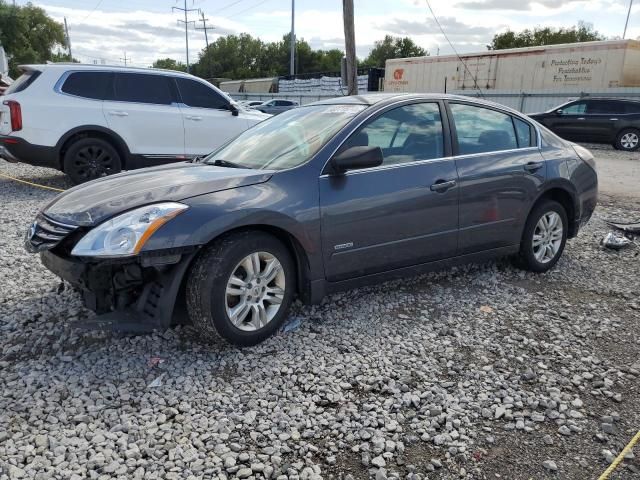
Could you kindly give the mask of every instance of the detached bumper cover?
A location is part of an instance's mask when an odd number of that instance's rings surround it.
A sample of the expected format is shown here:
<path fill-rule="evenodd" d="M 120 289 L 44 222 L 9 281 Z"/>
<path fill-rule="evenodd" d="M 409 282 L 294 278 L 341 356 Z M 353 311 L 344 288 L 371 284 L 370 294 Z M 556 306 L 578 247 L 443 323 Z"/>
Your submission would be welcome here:
<path fill-rule="evenodd" d="M 120 319 L 145 325 L 150 328 L 166 328 L 171 324 L 175 303 L 186 271 L 196 253 L 195 251 L 122 260 L 86 261 L 62 257 L 50 251 L 42 251 L 40 255 L 43 266 L 78 289 L 82 295 L 84 305 L 99 314 L 98 320 L 112 321 Z"/>

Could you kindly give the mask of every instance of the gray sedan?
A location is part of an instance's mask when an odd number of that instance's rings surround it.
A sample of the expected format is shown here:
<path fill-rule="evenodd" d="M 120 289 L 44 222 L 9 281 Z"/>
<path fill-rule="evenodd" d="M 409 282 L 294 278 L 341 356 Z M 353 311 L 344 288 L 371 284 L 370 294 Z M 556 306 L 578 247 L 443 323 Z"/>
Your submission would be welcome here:
<path fill-rule="evenodd" d="M 458 96 L 385 94 L 338 98 L 300 107 L 259 123 L 201 161 L 163 166 L 102 178 L 64 192 L 45 207 L 28 230 L 26 247 L 40 253 L 43 265 L 78 288 L 87 306 L 97 311 L 104 321 L 135 322 L 148 328 L 167 328 L 177 303 L 186 303 L 190 318 L 205 338 L 218 336 L 238 345 L 253 345 L 267 338 L 283 325 L 294 297 L 314 304 L 330 293 L 393 278 L 402 278 L 446 266 L 510 255 L 521 268 L 545 273 L 557 263 L 566 244 L 590 218 L 597 202 L 597 178 L 594 159 L 588 150 L 563 140 L 522 114 L 496 104 Z"/>

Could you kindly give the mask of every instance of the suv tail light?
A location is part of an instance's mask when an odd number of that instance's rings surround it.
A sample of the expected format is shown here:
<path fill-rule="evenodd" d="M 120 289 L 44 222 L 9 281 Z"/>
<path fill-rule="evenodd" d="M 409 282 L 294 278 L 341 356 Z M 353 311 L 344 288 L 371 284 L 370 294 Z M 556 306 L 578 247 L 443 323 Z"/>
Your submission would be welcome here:
<path fill-rule="evenodd" d="M 21 108 L 20 104 L 16 101 L 12 100 L 8 100 L 3 102 L 3 104 L 9 107 L 10 113 L 11 127 L 12 131 L 17 131 L 22 130 L 23 123 L 22 122 L 22 115 Z"/>

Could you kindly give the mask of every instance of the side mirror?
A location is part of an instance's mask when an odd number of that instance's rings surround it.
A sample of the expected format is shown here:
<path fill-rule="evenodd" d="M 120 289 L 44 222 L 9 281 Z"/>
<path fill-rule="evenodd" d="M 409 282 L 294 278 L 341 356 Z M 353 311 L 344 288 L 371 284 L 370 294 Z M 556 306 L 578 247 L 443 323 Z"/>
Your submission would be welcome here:
<path fill-rule="evenodd" d="M 229 109 L 230 109 L 233 116 L 238 116 L 239 114 L 239 110 L 238 106 L 234 103 L 230 103 L 229 105 Z"/>
<path fill-rule="evenodd" d="M 557 109 L 555 113 L 558 115 L 562 115 L 563 113 L 563 109 Z"/>
<path fill-rule="evenodd" d="M 379 166 L 383 163 L 383 154 L 380 147 L 356 146 L 347 149 L 333 157 L 331 164 L 335 174 L 342 174 L 348 170 L 352 170 L 368 168 Z"/>

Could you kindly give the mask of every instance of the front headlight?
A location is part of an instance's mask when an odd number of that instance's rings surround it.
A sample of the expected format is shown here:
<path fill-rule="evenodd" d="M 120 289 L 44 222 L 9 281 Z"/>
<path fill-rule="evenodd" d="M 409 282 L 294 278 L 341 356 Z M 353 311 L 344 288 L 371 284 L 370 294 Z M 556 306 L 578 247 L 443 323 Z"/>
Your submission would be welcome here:
<path fill-rule="evenodd" d="M 90 231 L 76 244 L 71 253 L 76 256 L 115 257 L 137 255 L 151 235 L 165 223 L 189 207 L 180 203 L 168 202 L 138 208 L 120 215 L 99 225 Z"/>

